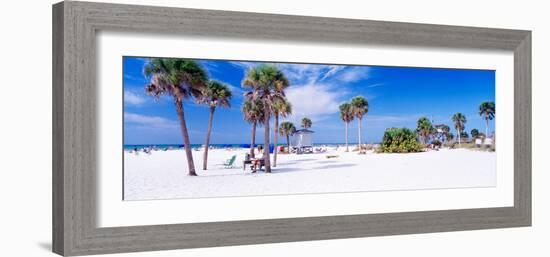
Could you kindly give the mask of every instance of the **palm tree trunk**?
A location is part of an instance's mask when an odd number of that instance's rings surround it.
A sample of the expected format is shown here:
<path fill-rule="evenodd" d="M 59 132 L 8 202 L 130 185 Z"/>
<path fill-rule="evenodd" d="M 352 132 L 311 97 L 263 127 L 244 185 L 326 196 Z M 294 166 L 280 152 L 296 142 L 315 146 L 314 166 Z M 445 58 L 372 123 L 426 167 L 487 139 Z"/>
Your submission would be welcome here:
<path fill-rule="evenodd" d="M 279 117 L 276 113 L 275 115 L 274 130 L 274 152 L 273 167 L 276 167 L 277 160 L 278 144 L 278 128 L 279 124 L 278 119 L 279 121 Z"/>
<path fill-rule="evenodd" d="M 458 142 L 460 146 L 461 142 L 461 134 L 460 136 L 461 132 L 460 130 L 457 130 L 458 138 Z"/>
<path fill-rule="evenodd" d="M 271 172 L 270 157 L 270 137 L 269 120 L 270 116 L 269 108 L 265 108 L 264 113 L 265 113 L 264 122 L 264 156 L 265 170 L 266 174 Z"/>
<path fill-rule="evenodd" d="M 290 147 L 289 138 L 289 134 L 286 134 L 287 148 L 287 153 L 290 153 Z"/>
<path fill-rule="evenodd" d="M 256 129 L 257 123 L 258 122 L 254 121 L 252 127 L 251 137 L 250 154 L 251 157 L 254 157 L 255 139 L 256 137 Z"/>
<path fill-rule="evenodd" d="M 203 156 L 203 170 L 207 170 L 207 164 L 209 145 L 212 127 L 213 119 L 215 108 L 216 107 L 211 106 L 210 109 L 210 115 L 209 119 L 207 132 L 205 144 L 205 150 Z"/>
<path fill-rule="evenodd" d="M 182 100 L 176 97 L 175 102 L 176 108 L 178 115 L 180 123 L 181 132 L 183 137 L 184 143 L 184 149 L 186 154 L 188 166 L 188 175 L 191 176 L 197 176 L 194 165 L 190 141 L 186 124 Z"/>
<path fill-rule="evenodd" d="M 358 141 L 359 151 L 361 151 L 361 122 L 362 118 L 359 118 L 358 121 Z"/>
<path fill-rule="evenodd" d="M 346 152 L 349 152 L 348 141 L 348 122 L 345 122 L 345 138 Z"/>
<path fill-rule="evenodd" d="M 488 119 L 486 116 L 486 130 L 485 137 L 487 138 L 489 136 L 488 133 Z"/>

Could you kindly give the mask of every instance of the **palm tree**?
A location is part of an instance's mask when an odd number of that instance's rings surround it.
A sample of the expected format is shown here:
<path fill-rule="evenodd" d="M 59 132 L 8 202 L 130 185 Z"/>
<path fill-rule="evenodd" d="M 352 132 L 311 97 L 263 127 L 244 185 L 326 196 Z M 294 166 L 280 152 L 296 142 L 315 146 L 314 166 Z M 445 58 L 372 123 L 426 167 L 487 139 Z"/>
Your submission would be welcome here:
<path fill-rule="evenodd" d="M 258 124 L 263 124 L 264 120 L 264 115 L 263 104 L 258 99 L 254 102 L 248 99 L 244 101 L 241 109 L 244 115 L 244 120 L 252 124 L 251 140 L 250 151 L 250 155 L 253 156 L 254 154 L 254 150 L 256 142 L 255 143 L 256 133 L 256 128 Z"/>
<path fill-rule="evenodd" d="M 282 123 L 281 124 L 279 130 L 280 135 L 286 137 L 287 145 L 287 153 L 290 149 L 290 146 L 289 137 L 295 133 L 296 132 L 296 128 L 294 124 L 291 122 L 284 122 Z"/>
<path fill-rule="evenodd" d="M 203 156 L 203 170 L 207 170 L 207 164 L 209 145 L 212 127 L 214 113 L 217 106 L 228 108 L 230 107 L 230 100 L 232 96 L 232 92 L 228 86 L 217 81 L 212 80 L 208 82 L 207 87 L 203 91 L 202 96 L 198 100 L 198 102 L 208 105 L 210 110 L 210 114 L 209 119 L 208 126 L 205 143 L 205 150 Z"/>
<path fill-rule="evenodd" d="M 274 118 L 274 146 L 273 163 L 273 167 L 276 167 L 277 160 L 278 146 L 278 141 L 279 117 L 286 117 L 292 113 L 292 107 L 290 103 L 285 99 L 281 99 L 274 101 L 272 106 L 273 110 Z"/>
<path fill-rule="evenodd" d="M 348 131 L 349 123 L 354 120 L 354 115 L 352 109 L 352 107 L 350 103 L 344 103 L 339 106 L 340 113 L 340 117 L 345 123 L 345 138 L 346 152 L 350 151 L 349 150 L 348 143 Z"/>
<path fill-rule="evenodd" d="M 362 140 L 361 125 L 363 116 L 367 114 L 369 109 L 369 105 L 367 99 L 361 96 L 356 96 L 351 100 L 352 112 L 355 117 L 358 118 L 358 146 L 360 151 L 361 149 L 361 138 Z"/>
<path fill-rule="evenodd" d="M 473 139 L 474 138 L 478 138 L 476 137 L 480 136 L 480 134 L 478 130 L 479 129 L 472 129 L 470 133 Z"/>
<path fill-rule="evenodd" d="M 429 137 L 434 131 L 434 129 L 432 124 L 430 120 L 426 117 L 421 117 L 417 122 L 417 127 L 416 131 L 422 140 L 423 143 L 427 145 Z"/>
<path fill-rule="evenodd" d="M 469 136 L 467 132 L 466 131 L 462 131 L 460 135 L 460 137 L 464 139 L 468 139 Z"/>
<path fill-rule="evenodd" d="M 273 109 L 273 102 L 285 99 L 284 89 L 289 86 L 289 83 L 283 72 L 273 65 L 265 64 L 249 69 L 242 83 L 243 87 L 251 89 L 251 91 L 244 94 L 247 99 L 258 100 L 262 102 L 264 111 L 264 140 L 265 148 L 264 152 L 265 172 L 270 174 L 271 170 L 270 159 L 270 137 L 269 122 Z"/>
<path fill-rule="evenodd" d="M 150 78 L 150 83 L 145 88 L 146 93 L 151 95 L 158 100 L 161 95 L 167 95 L 173 98 L 179 119 L 181 131 L 183 137 L 188 166 L 188 175 L 192 176 L 196 176 L 194 164 L 190 145 L 190 141 L 184 114 L 183 101 L 193 97 L 200 98 L 208 80 L 206 71 L 196 62 L 192 60 L 168 58 L 151 58 L 144 68 L 144 74 Z"/>
<path fill-rule="evenodd" d="M 461 143 L 461 134 L 463 129 L 464 131 L 466 121 L 467 121 L 465 116 L 461 113 L 457 113 L 452 116 L 452 121 L 454 122 L 455 128 L 457 131 L 458 140 L 459 146 Z"/>
<path fill-rule="evenodd" d="M 486 128 L 485 135 L 489 136 L 488 131 L 488 126 L 489 120 L 490 120 L 494 119 L 495 115 L 495 103 L 493 102 L 483 102 L 479 107 L 479 115 L 485 118 L 486 122 Z"/>
<path fill-rule="evenodd" d="M 312 120 L 306 117 L 304 117 L 301 122 L 301 127 L 305 129 L 307 129 L 311 127 L 312 125 Z"/>
<path fill-rule="evenodd" d="M 444 142 L 450 140 L 449 136 L 450 132 L 450 128 L 448 125 L 442 124 L 437 124 L 439 125 L 434 125 L 437 137 L 441 142 Z"/>
<path fill-rule="evenodd" d="M 454 135 L 452 132 L 449 132 L 446 136 L 446 140 L 449 140 L 447 141 L 453 140 L 455 136 Z"/>

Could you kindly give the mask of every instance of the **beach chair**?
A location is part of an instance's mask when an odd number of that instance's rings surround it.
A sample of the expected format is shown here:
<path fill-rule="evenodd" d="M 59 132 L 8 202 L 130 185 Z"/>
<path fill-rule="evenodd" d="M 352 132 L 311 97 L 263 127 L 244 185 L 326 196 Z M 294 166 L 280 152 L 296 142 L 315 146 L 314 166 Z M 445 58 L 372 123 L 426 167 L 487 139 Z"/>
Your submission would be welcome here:
<path fill-rule="evenodd" d="M 235 167 L 234 164 L 237 156 L 235 155 L 232 156 L 232 157 L 222 164 L 226 169 L 229 168 L 233 168 Z"/>
<path fill-rule="evenodd" d="M 243 171 L 247 170 L 246 169 L 246 165 L 248 164 L 252 164 L 252 162 L 251 158 L 255 157 L 253 156 L 248 153 L 246 153 L 245 156 L 245 158 L 243 162 Z"/>

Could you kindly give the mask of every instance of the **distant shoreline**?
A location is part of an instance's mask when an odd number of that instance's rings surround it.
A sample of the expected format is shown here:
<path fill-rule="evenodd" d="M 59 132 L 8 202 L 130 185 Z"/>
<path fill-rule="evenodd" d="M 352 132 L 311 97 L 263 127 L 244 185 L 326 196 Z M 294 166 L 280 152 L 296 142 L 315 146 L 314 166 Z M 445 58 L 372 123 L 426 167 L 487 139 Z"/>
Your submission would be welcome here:
<path fill-rule="evenodd" d="M 128 144 L 123 146 L 125 150 L 132 150 L 136 148 L 138 149 L 149 148 L 169 148 L 173 149 L 184 148 L 184 144 Z M 250 148 L 250 143 L 246 144 L 210 144 L 209 146 L 216 149 L 231 148 Z M 314 147 L 329 146 L 345 146 L 345 143 L 314 143 L 313 145 Z M 204 144 L 191 144 L 191 148 L 200 148 L 204 146 Z M 287 144 L 283 143 L 279 143 L 278 146 L 287 146 Z M 357 145 L 357 143 L 348 143 L 349 146 Z M 381 143 L 362 143 L 365 144 L 373 144 L 377 145 Z M 270 144 L 270 148 L 274 146 L 273 144 Z M 264 144 L 255 144 L 258 146 Z"/>

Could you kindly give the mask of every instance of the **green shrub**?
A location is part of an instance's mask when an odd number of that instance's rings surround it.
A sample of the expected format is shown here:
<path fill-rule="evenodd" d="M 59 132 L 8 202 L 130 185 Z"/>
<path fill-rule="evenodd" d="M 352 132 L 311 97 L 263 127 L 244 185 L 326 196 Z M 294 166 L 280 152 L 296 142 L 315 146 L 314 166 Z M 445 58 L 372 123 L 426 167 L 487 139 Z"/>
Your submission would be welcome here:
<path fill-rule="evenodd" d="M 422 151 L 422 146 L 416 139 L 416 134 L 412 130 L 405 128 L 389 128 L 385 130 L 382 142 L 378 151 L 388 153 L 403 153 L 418 152 Z"/>

